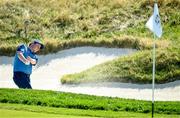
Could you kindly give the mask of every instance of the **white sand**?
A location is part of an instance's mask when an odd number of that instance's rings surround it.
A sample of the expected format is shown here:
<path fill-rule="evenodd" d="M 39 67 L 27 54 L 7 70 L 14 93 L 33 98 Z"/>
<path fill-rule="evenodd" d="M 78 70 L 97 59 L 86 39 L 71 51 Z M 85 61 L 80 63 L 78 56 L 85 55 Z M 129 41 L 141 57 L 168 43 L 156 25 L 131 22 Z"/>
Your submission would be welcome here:
<path fill-rule="evenodd" d="M 94 84 L 68 85 L 61 85 L 60 79 L 63 75 L 73 73 L 80 72 L 96 65 L 123 55 L 131 54 L 136 50 L 128 49 L 102 48 L 88 47 L 81 47 L 79 48 L 74 48 L 62 51 L 55 54 L 51 54 L 43 56 L 39 56 L 39 62 L 37 66 L 33 69 L 33 73 L 31 77 L 31 81 L 33 89 L 40 89 L 51 90 L 71 92 L 77 93 L 81 93 L 94 95 L 107 96 L 126 98 L 142 99 L 147 100 L 151 100 L 151 85 L 142 85 L 126 83 L 108 83 Z M 156 85 L 155 96 L 155 100 L 180 100 L 180 81 L 176 81 L 168 84 Z M 13 57 L 6 57 L 2 56 L 0 59 L 0 88 L 17 88 L 12 79 L 12 67 Z"/>

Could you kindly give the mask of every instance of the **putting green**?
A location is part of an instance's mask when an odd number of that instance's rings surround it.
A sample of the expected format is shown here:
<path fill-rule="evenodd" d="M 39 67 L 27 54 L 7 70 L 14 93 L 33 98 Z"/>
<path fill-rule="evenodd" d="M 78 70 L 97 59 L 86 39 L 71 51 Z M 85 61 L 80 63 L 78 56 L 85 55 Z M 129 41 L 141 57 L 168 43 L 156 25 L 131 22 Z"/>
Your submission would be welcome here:
<path fill-rule="evenodd" d="M 10 110 L 4 109 L 0 109 L 0 115 L 1 113 L 0 117 L 3 118 L 95 118 L 97 117 L 92 117 L 80 116 L 64 115 L 54 114 L 40 113 L 25 111 Z"/>

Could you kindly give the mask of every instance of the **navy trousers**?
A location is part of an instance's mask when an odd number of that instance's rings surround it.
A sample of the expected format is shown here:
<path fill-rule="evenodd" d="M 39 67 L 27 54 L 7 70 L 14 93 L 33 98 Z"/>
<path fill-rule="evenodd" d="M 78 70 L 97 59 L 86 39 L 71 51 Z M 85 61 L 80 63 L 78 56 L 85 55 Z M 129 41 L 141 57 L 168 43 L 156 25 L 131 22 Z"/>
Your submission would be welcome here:
<path fill-rule="evenodd" d="M 15 83 L 19 88 L 28 89 L 32 89 L 30 82 L 30 75 L 22 72 L 14 72 L 13 79 Z"/>

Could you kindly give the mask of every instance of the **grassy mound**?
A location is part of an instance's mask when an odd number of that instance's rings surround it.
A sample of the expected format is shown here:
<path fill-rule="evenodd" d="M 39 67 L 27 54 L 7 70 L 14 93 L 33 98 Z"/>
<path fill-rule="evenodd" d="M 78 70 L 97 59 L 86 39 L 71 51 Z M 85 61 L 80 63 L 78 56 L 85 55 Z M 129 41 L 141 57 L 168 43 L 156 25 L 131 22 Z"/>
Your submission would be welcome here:
<path fill-rule="evenodd" d="M 47 48 L 43 51 L 43 55 L 44 54 L 55 52 L 61 49 L 68 48 L 81 45 L 104 46 L 112 45 L 113 47 L 117 47 L 116 42 L 114 42 L 114 37 L 124 39 L 128 36 L 139 37 L 146 39 L 145 37 L 152 38 L 151 33 L 143 26 L 151 14 L 153 9 L 153 3 L 146 0 L 137 1 L 133 0 L 127 0 L 129 1 L 121 0 L 95 0 L 97 1 L 87 0 L 74 1 L 68 0 L 62 0 L 52 1 L 52 0 L 44 2 L 43 0 L 15 0 L 17 1 L 9 0 L 2 0 L 0 3 L 0 51 L 0 55 L 5 55 L 10 56 L 14 55 L 15 50 L 17 46 L 21 43 L 29 43 L 32 38 L 40 38 L 45 44 Z M 179 13 L 177 9 L 179 9 L 180 3 L 178 0 L 166 0 L 165 2 L 159 1 L 160 8 L 161 14 L 161 18 L 165 28 L 162 40 L 163 39 L 169 39 L 174 40 L 179 39 L 180 22 Z M 27 33 L 25 31 L 26 22 L 28 20 Z M 66 42 L 72 41 L 74 45 L 67 43 L 63 44 Z M 124 44 L 128 46 L 128 41 Z M 124 46 L 117 46 L 120 47 L 126 47 Z M 135 46 L 129 46 L 133 48 Z M 107 38 L 109 42 L 106 40 Z"/>
<path fill-rule="evenodd" d="M 74 74 L 66 75 L 61 78 L 61 82 L 64 83 L 76 83 L 87 82 L 108 81 L 124 82 L 143 83 L 151 83 L 152 81 L 152 55 L 151 51 L 143 51 L 138 53 L 131 56 L 124 57 L 116 59 L 112 61 L 102 64 L 96 66 L 92 68 L 82 72 Z M 180 80 L 180 69 L 179 71 L 180 65 L 180 54 L 175 51 L 168 49 L 170 50 L 164 49 L 166 50 L 158 50 L 156 53 L 156 78 L 155 82 L 158 83 L 164 83 L 176 80 Z"/>
<path fill-rule="evenodd" d="M 116 111 L 127 111 L 145 113 L 150 113 L 151 111 L 151 102 L 149 101 L 136 100 L 105 97 L 101 97 L 86 95 L 69 93 L 57 92 L 50 91 L 30 90 L 4 89 L 0 89 L 0 95 L 1 95 L 0 99 L 0 103 L 13 103 L 20 104 L 33 105 L 44 106 L 60 108 L 73 108 L 78 109 L 95 110 Z M 179 103 L 178 101 L 170 102 L 164 102 L 159 101 L 155 102 L 155 113 L 170 114 L 180 114 L 180 110 Z"/>

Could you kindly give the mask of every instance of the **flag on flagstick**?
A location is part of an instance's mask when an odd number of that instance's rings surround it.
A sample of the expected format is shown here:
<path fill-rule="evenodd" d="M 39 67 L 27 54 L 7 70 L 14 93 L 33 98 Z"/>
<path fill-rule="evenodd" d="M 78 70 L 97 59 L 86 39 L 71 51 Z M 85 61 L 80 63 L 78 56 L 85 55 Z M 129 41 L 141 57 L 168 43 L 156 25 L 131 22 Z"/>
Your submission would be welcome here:
<path fill-rule="evenodd" d="M 159 13 L 158 6 L 156 2 L 154 5 L 154 13 L 153 14 L 147 22 L 146 25 L 147 29 L 148 27 L 159 39 L 162 35 L 162 30 L 160 18 Z"/>
<path fill-rule="evenodd" d="M 156 35 L 159 39 L 162 35 L 162 29 L 160 19 L 158 8 L 158 6 L 156 2 L 154 5 L 154 10 L 153 14 L 147 22 L 146 25 L 146 27 L 150 29 L 154 34 L 154 39 L 156 38 L 155 37 Z M 154 91 L 155 75 L 155 39 L 153 45 L 153 69 L 152 69 L 153 71 L 152 76 L 153 74 L 152 79 L 152 118 L 154 117 Z"/>

